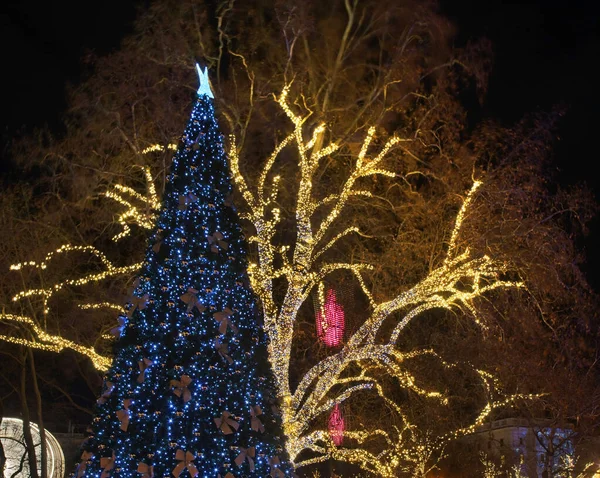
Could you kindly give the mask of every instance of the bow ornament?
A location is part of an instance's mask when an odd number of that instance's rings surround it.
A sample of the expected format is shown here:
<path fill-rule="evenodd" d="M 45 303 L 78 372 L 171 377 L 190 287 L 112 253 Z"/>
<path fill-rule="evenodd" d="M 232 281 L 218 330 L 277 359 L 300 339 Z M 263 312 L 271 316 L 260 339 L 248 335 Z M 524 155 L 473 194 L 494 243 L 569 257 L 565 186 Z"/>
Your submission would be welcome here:
<path fill-rule="evenodd" d="M 231 364 L 233 363 L 233 359 L 228 355 L 229 352 L 227 344 L 220 342 L 218 338 L 216 338 L 215 341 L 215 347 L 218 353 L 223 359 L 227 360 L 228 363 Z"/>
<path fill-rule="evenodd" d="M 134 298 L 135 298 L 134 293 L 138 288 L 140 284 L 140 277 L 136 277 L 130 289 L 128 289 L 128 298 L 127 300 L 131 302 Z"/>
<path fill-rule="evenodd" d="M 187 193 L 189 194 L 179 196 L 179 204 L 178 206 L 179 210 L 183 210 L 187 209 L 188 204 L 190 204 L 198 199 L 193 193 Z"/>
<path fill-rule="evenodd" d="M 262 434 L 265 430 L 264 425 L 258 417 L 258 416 L 263 414 L 262 410 L 260 406 L 256 405 L 257 406 L 251 406 L 250 408 L 251 422 L 251 426 L 252 430 L 256 431 L 260 431 Z"/>
<path fill-rule="evenodd" d="M 133 401 L 130 399 L 125 399 L 123 402 L 123 409 L 117 411 L 116 414 L 121 424 L 120 426 L 121 430 L 126 431 L 128 427 L 130 419 L 130 414 L 129 407 Z"/>
<path fill-rule="evenodd" d="M 275 457 L 269 458 L 270 472 L 271 477 L 274 478 L 285 478 L 285 475 L 282 470 L 277 467 L 280 465 L 280 460 L 276 455 Z"/>
<path fill-rule="evenodd" d="M 127 317 L 122 316 L 118 316 L 118 321 L 119 325 L 115 327 L 110 330 L 110 333 L 116 337 L 120 337 L 127 323 L 126 318 Z"/>
<path fill-rule="evenodd" d="M 187 306 L 186 312 L 190 312 L 194 307 L 201 313 L 207 308 L 199 302 L 197 295 L 199 291 L 195 289 L 190 287 L 188 288 L 186 293 L 183 294 L 180 298 Z"/>
<path fill-rule="evenodd" d="M 215 423 L 218 428 L 226 435 L 232 434 L 239 429 L 239 423 L 232 419 L 230 412 L 224 411 L 220 418 L 214 418 Z"/>
<path fill-rule="evenodd" d="M 224 205 L 233 209 L 235 209 L 233 198 L 233 194 L 231 193 L 230 193 L 226 195 L 224 199 Z"/>
<path fill-rule="evenodd" d="M 253 458 L 255 457 L 255 447 L 251 447 L 246 449 L 240 447 L 240 453 L 233 462 L 239 467 L 243 464 L 245 460 L 248 460 L 250 472 L 254 472 L 254 462 Z"/>
<path fill-rule="evenodd" d="M 227 327 L 230 327 L 234 333 L 238 333 L 238 329 L 232 324 L 230 318 L 234 313 L 229 307 L 225 307 L 224 311 L 217 312 L 213 314 L 214 319 L 218 321 L 220 325 L 219 326 L 219 334 L 225 334 L 227 330 Z"/>
<path fill-rule="evenodd" d="M 188 451 L 184 452 L 182 449 L 178 449 L 176 453 L 175 458 L 179 462 L 173 470 L 172 474 L 178 478 L 183 471 L 186 467 L 191 477 L 197 477 L 199 473 L 194 463 L 193 462 L 196 457 L 195 455 Z"/>
<path fill-rule="evenodd" d="M 92 457 L 93 459 L 93 453 L 88 451 L 84 451 L 80 457 L 81 461 L 76 470 L 76 478 L 78 478 L 82 477 L 86 469 L 88 462 Z"/>
<path fill-rule="evenodd" d="M 138 383 L 142 383 L 145 379 L 145 373 L 147 368 L 151 366 L 153 362 L 147 358 L 143 358 L 142 360 L 138 361 L 138 365 L 140 370 L 140 374 L 138 375 L 137 380 Z"/>
<path fill-rule="evenodd" d="M 98 398 L 97 403 L 100 404 L 104 404 L 110 396 L 114 388 L 114 384 L 112 382 L 106 381 L 104 385 L 105 385 L 105 389 L 102 395 Z"/>
<path fill-rule="evenodd" d="M 173 389 L 174 394 L 179 397 L 183 397 L 184 403 L 187 403 L 191 398 L 191 392 L 188 387 L 191 384 L 192 380 L 188 375 L 183 374 L 180 380 L 171 380 L 170 385 Z"/>
<path fill-rule="evenodd" d="M 146 308 L 149 298 L 149 294 L 145 294 L 144 296 L 140 297 L 135 297 L 135 296 L 131 298 L 131 305 L 128 311 L 128 317 L 131 317 L 136 309 L 143 310 Z"/>
<path fill-rule="evenodd" d="M 137 472 L 142 474 L 141 478 L 154 478 L 153 467 L 154 466 L 141 462 L 140 462 L 137 469 Z"/>
<path fill-rule="evenodd" d="M 108 478 L 110 475 L 112 470 L 115 466 L 115 462 L 116 458 L 113 450 L 111 457 L 102 457 L 100 460 L 100 467 L 103 469 L 101 474 L 101 478 Z"/>
<path fill-rule="evenodd" d="M 211 252 L 218 253 L 220 249 L 227 250 L 228 248 L 228 243 L 224 240 L 224 236 L 218 231 L 213 234 L 207 236 L 208 241 L 211 247 Z"/>

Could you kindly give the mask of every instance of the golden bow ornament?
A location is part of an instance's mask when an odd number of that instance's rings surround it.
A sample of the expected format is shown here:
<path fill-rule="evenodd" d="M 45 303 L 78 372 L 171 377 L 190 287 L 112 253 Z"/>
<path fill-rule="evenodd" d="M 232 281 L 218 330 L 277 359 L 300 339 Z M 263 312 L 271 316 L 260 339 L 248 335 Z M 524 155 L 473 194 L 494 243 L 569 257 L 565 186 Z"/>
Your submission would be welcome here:
<path fill-rule="evenodd" d="M 256 405 L 257 406 L 251 406 L 250 408 L 251 422 L 251 426 L 252 430 L 256 431 L 260 431 L 261 433 L 265 431 L 264 425 L 258 417 L 258 416 L 263 414 L 262 410 L 260 406 Z"/>
<path fill-rule="evenodd" d="M 280 460 L 276 455 L 275 457 L 269 458 L 270 472 L 271 477 L 274 478 L 285 478 L 285 475 L 282 470 L 278 467 L 280 464 Z"/>
<path fill-rule="evenodd" d="M 114 388 L 114 383 L 108 381 L 104 383 L 105 387 L 103 394 L 98 398 L 97 403 L 100 404 L 104 404 L 110 396 Z"/>
<path fill-rule="evenodd" d="M 224 236 L 218 231 L 213 234 L 207 236 L 208 241 L 211 246 L 211 252 L 218 253 L 220 249 L 227 250 L 228 248 L 228 243 L 224 240 Z"/>
<path fill-rule="evenodd" d="M 125 399 L 123 402 L 123 409 L 117 411 L 116 414 L 121 424 L 120 426 L 121 430 L 126 431 L 128 427 L 130 419 L 130 414 L 129 407 L 133 401 L 130 399 Z"/>
<path fill-rule="evenodd" d="M 187 306 L 186 312 L 190 312 L 194 307 L 200 312 L 206 311 L 206 307 L 199 302 L 197 295 L 199 291 L 193 288 L 188 288 L 185 294 L 183 294 L 180 298 Z"/>
<path fill-rule="evenodd" d="M 172 473 L 175 477 L 179 477 L 183 470 L 187 468 L 190 476 L 194 477 L 198 476 L 199 472 L 193 462 L 196 457 L 190 451 L 185 452 L 181 449 L 178 449 L 176 453 L 175 458 L 179 462 L 173 470 Z"/>
<path fill-rule="evenodd" d="M 233 363 L 233 359 L 228 355 L 229 352 L 227 344 L 220 342 L 218 338 L 216 338 L 215 341 L 215 347 L 218 353 L 223 359 L 227 360 L 228 363 L 231 364 Z"/>
<path fill-rule="evenodd" d="M 223 311 L 217 312 L 213 314 L 214 319 L 218 321 L 220 325 L 219 326 L 219 334 L 225 334 L 228 326 L 232 329 L 234 333 L 238 333 L 238 329 L 231 323 L 230 317 L 234 313 L 229 307 L 225 307 Z"/>
<path fill-rule="evenodd" d="M 174 394 L 179 397 L 183 397 L 184 403 L 187 403 L 191 398 L 191 392 L 188 388 L 192 381 L 191 377 L 187 375 L 183 374 L 180 380 L 171 380 L 170 385 L 173 389 Z"/>
<path fill-rule="evenodd" d="M 254 471 L 254 462 L 253 458 L 255 457 L 255 447 L 251 447 L 246 449 L 240 447 L 240 453 L 233 462 L 239 467 L 243 464 L 246 459 L 249 464 L 250 471 Z"/>
<path fill-rule="evenodd" d="M 138 365 L 140 370 L 140 374 L 138 375 L 137 380 L 138 383 L 142 383 L 145 379 L 145 373 L 147 368 L 151 366 L 153 362 L 147 358 L 143 358 L 142 360 L 138 361 Z"/>
<path fill-rule="evenodd" d="M 239 426 L 239 423 L 232 419 L 230 412 L 224 411 L 220 418 L 214 418 L 215 423 L 218 428 L 226 435 L 231 434 L 238 430 Z"/>
<path fill-rule="evenodd" d="M 137 469 L 137 472 L 142 474 L 141 478 L 153 478 L 154 476 L 153 470 L 153 466 L 142 462 L 140 462 Z"/>
<path fill-rule="evenodd" d="M 93 457 L 93 453 L 88 451 L 84 451 L 81 456 L 80 459 L 81 460 L 76 470 L 76 478 L 78 478 L 82 477 L 84 473 L 88 463 L 87 462 Z"/>
<path fill-rule="evenodd" d="M 100 460 L 100 466 L 102 469 L 101 478 L 108 478 L 110 475 L 112 470 L 115 466 L 115 462 L 116 458 L 113 450 L 111 457 L 102 457 Z"/>

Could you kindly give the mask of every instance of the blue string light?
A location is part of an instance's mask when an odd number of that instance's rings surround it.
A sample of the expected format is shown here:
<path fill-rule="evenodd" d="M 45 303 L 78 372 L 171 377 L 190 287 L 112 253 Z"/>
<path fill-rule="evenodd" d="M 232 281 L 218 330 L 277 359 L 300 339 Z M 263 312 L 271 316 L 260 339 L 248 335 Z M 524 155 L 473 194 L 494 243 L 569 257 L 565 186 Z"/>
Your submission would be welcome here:
<path fill-rule="evenodd" d="M 197 67 L 200 78 L 198 97 L 173 159 L 160 214 L 149 244 L 136 286 L 122 319 L 126 323 L 115 345 L 115 359 L 105 378 L 92 427 L 93 431 L 82 447 L 82 460 L 73 474 L 78 477 L 222 477 L 287 477 L 293 474 L 286 456 L 280 420 L 276 412 L 271 371 L 267 358 L 266 337 L 256 313 L 255 297 L 250 289 L 247 275 L 246 246 L 237 215 L 229 200 L 232 191 L 228 166 L 215 116 L 207 72 Z"/>

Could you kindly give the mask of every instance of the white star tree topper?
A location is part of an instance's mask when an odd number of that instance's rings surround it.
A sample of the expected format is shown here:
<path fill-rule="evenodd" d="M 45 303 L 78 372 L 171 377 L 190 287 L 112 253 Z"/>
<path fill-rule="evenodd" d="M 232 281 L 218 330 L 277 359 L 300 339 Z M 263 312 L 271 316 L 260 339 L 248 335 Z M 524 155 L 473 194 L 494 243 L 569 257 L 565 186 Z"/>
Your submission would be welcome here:
<path fill-rule="evenodd" d="M 210 85 L 208 75 L 208 70 L 206 66 L 203 71 L 200 67 L 196 62 L 196 69 L 198 73 L 199 81 L 199 87 L 197 91 L 198 96 L 206 95 L 210 98 L 214 98 Z"/>

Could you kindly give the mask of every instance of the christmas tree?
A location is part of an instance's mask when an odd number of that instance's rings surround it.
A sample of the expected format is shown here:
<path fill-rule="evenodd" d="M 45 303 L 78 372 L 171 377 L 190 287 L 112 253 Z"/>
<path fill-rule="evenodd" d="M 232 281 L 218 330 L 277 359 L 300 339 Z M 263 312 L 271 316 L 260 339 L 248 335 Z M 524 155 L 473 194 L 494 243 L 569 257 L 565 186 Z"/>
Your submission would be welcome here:
<path fill-rule="evenodd" d="M 200 78 L 198 97 L 172 163 L 160 214 L 130 300 L 114 331 L 117 336 L 114 363 L 105 377 L 90 436 L 84 444 L 80 463 L 75 472 L 76 477 L 267 477 L 291 477 L 292 471 L 285 454 L 282 430 L 274 402 L 272 377 L 267 357 L 266 338 L 256 314 L 255 300 L 247 279 L 245 244 L 238 217 L 231 203 L 231 185 L 227 162 L 215 116 L 207 72 L 197 67 Z"/>

